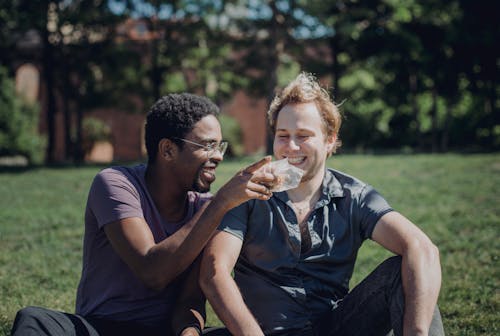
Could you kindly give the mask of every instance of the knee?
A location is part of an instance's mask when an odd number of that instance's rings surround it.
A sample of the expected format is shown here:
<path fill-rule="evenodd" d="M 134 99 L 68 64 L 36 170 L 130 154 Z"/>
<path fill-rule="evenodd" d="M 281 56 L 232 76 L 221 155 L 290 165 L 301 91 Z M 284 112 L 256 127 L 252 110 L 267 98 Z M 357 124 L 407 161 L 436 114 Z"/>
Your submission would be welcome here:
<path fill-rule="evenodd" d="M 38 319 L 44 312 L 44 309 L 39 307 L 32 306 L 28 306 L 19 310 L 16 315 L 16 320 Z"/>
<path fill-rule="evenodd" d="M 29 333 L 28 331 L 38 330 L 39 326 L 44 324 L 44 322 L 47 318 L 47 310 L 40 307 L 29 306 L 24 308 L 23 308 L 17 312 L 12 328 L 12 335 L 18 335 L 37 334 L 35 333 Z"/>
<path fill-rule="evenodd" d="M 33 335 L 37 333 L 32 332 L 33 326 L 38 324 L 39 317 L 40 315 L 39 308 L 30 306 L 21 309 L 17 312 L 11 331 L 11 335 L 15 336 L 20 335 Z"/>

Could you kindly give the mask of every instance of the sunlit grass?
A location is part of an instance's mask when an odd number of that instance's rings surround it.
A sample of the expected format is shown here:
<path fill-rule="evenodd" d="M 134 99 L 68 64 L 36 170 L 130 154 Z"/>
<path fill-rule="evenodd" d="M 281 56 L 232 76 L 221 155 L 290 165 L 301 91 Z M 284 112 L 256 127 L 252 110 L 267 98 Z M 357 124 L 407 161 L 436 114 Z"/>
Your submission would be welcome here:
<path fill-rule="evenodd" d="M 443 276 L 443 283 L 439 302 L 447 335 L 497 335 L 499 326 L 499 244 L 500 212 L 498 191 L 500 184 L 500 155 L 451 155 L 382 156 L 338 155 L 329 160 L 329 166 L 357 177 L 371 184 L 384 195 L 393 207 L 404 214 L 425 231 L 440 248 Z M 0 211 L 0 335 L 8 335 L 16 310 L 28 305 L 37 305 L 70 312 L 74 311 L 76 289 L 80 274 L 84 208 L 88 190 L 93 177 L 101 167 L 36 169 L 13 172 L 5 171 L 0 174 L 0 190 L 2 197 Z M 390 253 L 369 242 L 361 249 L 351 285 L 356 284 Z M 214 185 L 214 191 L 238 170 L 250 163 L 249 159 L 223 162 L 218 170 L 218 177 Z M 208 324 L 221 324 L 209 308 Z"/>

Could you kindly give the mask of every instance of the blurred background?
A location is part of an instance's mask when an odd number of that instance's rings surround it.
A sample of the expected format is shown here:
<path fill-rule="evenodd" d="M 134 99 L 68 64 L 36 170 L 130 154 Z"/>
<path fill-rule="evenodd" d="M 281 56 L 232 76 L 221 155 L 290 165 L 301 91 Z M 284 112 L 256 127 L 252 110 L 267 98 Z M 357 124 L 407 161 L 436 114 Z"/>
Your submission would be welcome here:
<path fill-rule="evenodd" d="M 184 91 L 208 96 L 222 108 L 223 136 L 231 143 L 230 156 L 261 155 L 271 150 L 266 121 L 267 107 L 274 94 L 301 71 L 312 72 L 328 88 L 345 116 L 340 136 L 344 144 L 341 152 L 354 153 L 484 152 L 500 150 L 499 84 L 498 80 L 500 28 L 499 22 L 500 2 L 484 0 L 371 0 L 331 1 L 299 0 L 277 1 L 251 0 L 169 1 L 121 0 L 56 1 L 0 0 L 0 164 L 49 164 L 140 160 L 144 158 L 143 127 L 146 113 L 153 102 L 164 94 Z"/>

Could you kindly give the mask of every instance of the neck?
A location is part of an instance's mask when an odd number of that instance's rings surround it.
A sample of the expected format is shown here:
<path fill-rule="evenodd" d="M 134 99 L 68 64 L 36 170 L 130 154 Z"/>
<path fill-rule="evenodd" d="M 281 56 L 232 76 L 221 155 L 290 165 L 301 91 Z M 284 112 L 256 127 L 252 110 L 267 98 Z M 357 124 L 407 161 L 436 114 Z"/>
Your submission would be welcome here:
<path fill-rule="evenodd" d="M 158 211 L 164 220 L 171 222 L 175 222 L 180 220 L 184 217 L 187 198 L 187 190 L 180 190 L 175 182 L 174 174 L 166 167 L 159 167 L 158 164 L 147 165 L 145 176 L 146 186 L 151 196 Z"/>
<path fill-rule="evenodd" d="M 287 191 L 288 196 L 291 201 L 295 203 L 308 202 L 312 199 L 316 197 L 320 194 L 324 176 L 324 171 L 320 174 L 318 174 L 311 179 L 300 183 L 298 187 L 294 189 Z"/>

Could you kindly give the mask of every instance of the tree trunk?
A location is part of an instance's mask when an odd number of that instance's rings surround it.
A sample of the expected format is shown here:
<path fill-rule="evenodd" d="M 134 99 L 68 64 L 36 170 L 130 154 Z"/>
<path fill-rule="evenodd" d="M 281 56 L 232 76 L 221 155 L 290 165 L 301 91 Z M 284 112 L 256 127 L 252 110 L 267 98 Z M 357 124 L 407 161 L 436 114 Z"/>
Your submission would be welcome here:
<path fill-rule="evenodd" d="M 62 79 L 62 89 L 63 93 L 62 98 L 63 107 L 65 140 L 64 146 L 65 150 L 65 160 L 69 160 L 73 158 L 73 153 L 74 147 L 73 140 L 71 134 L 72 127 L 71 116 L 70 99 L 71 95 L 70 93 L 71 89 L 70 72 L 70 67 L 68 63 L 65 58 L 61 61 L 63 62 L 62 67 L 64 68 L 64 72 L 65 76 Z"/>
<path fill-rule="evenodd" d="M 412 110 L 413 120 L 415 123 L 415 138 L 417 147 L 419 150 L 423 150 L 423 141 L 420 130 L 419 114 L 419 110 L 417 98 L 418 87 L 417 80 L 417 76 L 415 72 L 411 71 L 410 70 L 409 79 L 410 97 Z"/>
<path fill-rule="evenodd" d="M 448 103 L 447 103 L 445 107 L 445 116 L 444 120 L 443 131 L 441 135 L 440 148 L 441 152 L 445 152 L 448 151 L 449 139 L 449 134 L 451 119 L 451 108 Z"/>
<path fill-rule="evenodd" d="M 74 160 L 76 164 L 80 164 L 84 162 L 84 157 L 85 155 L 83 145 L 83 112 L 81 108 L 80 108 L 77 103 L 76 110 L 76 136 L 74 150 Z"/>
<path fill-rule="evenodd" d="M 269 3 L 273 13 L 270 32 L 270 45 L 275 47 L 271 51 L 269 57 L 269 70 L 268 68 L 269 77 L 267 89 L 268 94 L 267 99 L 267 105 L 269 107 L 276 93 L 278 78 L 278 69 L 280 61 L 280 57 L 283 52 L 284 46 L 284 42 L 282 38 L 280 38 L 280 24 L 278 19 L 279 11 L 274 0 Z M 266 127 L 267 131 L 266 142 L 266 153 L 270 155 L 273 153 L 273 146 L 274 138 L 272 130 L 268 127 Z"/>
<path fill-rule="evenodd" d="M 432 91 L 432 97 L 431 118 L 431 150 L 433 153 L 438 151 L 439 149 L 438 136 L 438 123 L 437 102 L 437 93 L 435 88 L 433 88 Z"/>
<path fill-rule="evenodd" d="M 337 30 L 336 34 L 330 38 L 329 43 L 330 41 L 330 47 L 332 59 L 331 69 L 333 78 L 332 81 L 334 99 L 337 103 L 340 102 L 340 94 L 339 83 L 340 71 L 338 63 L 338 41 Z"/>
<path fill-rule="evenodd" d="M 46 159 L 45 157 L 46 164 L 51 164 L 55 163 L 55 137 L 56 127 L 55 123 L 56 105 L 54 90 L 54 79 L 53 74 L 54 70 L 53 47 L 49 40 L 49 31 L 45 28 L 43 31 L 43 73 L 45 84 L 47 97 L 46 104 L 47 139 L 48 137 L 46 152 Z"/>
<path fill-rule="evenodd" d="M 65 160 L 72 158 L 73 146 L 71 135 L 71 116 L 70 105 L 67 88 L 64 88 L 64 93 L 62 98 L 63 100 L 64 127 L 65 147 Z"/>

